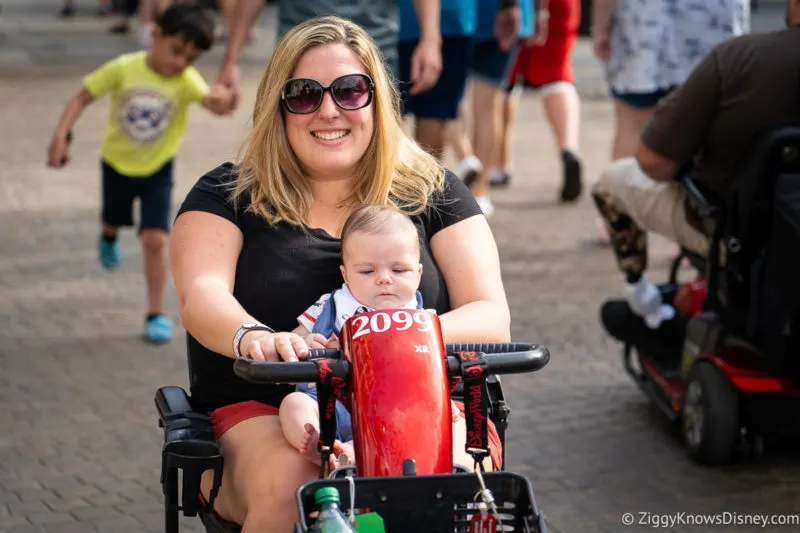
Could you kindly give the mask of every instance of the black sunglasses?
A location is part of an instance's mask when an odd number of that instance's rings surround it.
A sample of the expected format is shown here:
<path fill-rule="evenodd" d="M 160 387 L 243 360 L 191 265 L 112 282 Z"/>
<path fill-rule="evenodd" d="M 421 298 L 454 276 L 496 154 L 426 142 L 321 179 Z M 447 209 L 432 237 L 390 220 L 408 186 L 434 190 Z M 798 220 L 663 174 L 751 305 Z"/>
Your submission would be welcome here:
<path fill-rule="evenodd" d="M 327 88 L 316 80 L 304 78 L 291 79 L 285 82 L 281 94 L 281 99 L 286 110 L 294 114 L 308 114 L 314 112 L 320 107 L 326 92 L 330 92 L 333 100 L 337 106 L 344 110 L 356 110 L 366 107 L 371 103 L 374 92 L 374 85 L 372 80 L 368 75 L 359 73 L 345 75 L 335 79 Z"/>

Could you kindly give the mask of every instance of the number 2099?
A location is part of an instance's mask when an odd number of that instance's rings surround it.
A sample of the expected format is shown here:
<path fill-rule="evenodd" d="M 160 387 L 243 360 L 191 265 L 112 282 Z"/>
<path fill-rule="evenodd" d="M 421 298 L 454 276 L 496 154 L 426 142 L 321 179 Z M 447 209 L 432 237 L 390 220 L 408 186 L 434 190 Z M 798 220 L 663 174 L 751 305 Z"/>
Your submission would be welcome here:
<path fill-rule="evenodd" d="M 356 339 L 371 332 L 380 333 L 390 330 L 397 331 L 405 331 L 417 325 L 417 331 L 424 332 L 433 330 L 433 321 L 429 312 L 419 311 L 414 312 L 403 310 L 398 310 L 391 312 L 377 312 L 369 316 L 364 315 L 356 316 L 353 320 L 353 326 L 356 332 L 352 335 L 352 339 Z"/>

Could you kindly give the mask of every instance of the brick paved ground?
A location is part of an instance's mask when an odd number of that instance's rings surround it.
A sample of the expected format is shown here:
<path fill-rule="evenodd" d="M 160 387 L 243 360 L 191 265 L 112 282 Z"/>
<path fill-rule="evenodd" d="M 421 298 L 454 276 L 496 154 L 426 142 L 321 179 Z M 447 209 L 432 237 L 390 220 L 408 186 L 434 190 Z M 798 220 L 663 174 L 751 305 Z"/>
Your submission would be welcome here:
<path fill-rule="evenodd" d="M 139 341 L 144 296 L 140 252 L 130 231 L 123 236 L 124 263 L 117 273 L 104 273 L 95 260 L 99 188 L 97 156 L 106 109 L 101 103 L 88 110 L 75 130 L 74 161 L 65 171 L 50 171 L 43 162 L 52 126 L 86 68 L 132 46 L 130 41 L 105 35 L 103 25 L 88 17 L 65 23 L 50 19 L 57 3 L 40 0 L 5 0 L 0 15 L 0 161 L 0 383 L 0 532 L 161 532 L 161 497 L 158 482 L 160 438 L 151 401 L 157 386 L 186 383 L 184 344 L 180 337 L 167 347 L 153 348 Z M 538 376 L 505 379 L 513 410 L 508 442 L 508 468 L 530 475 L 552 529 L 560 533 L 619 531 L 623 512 L 693 512 L 786 513 L 799 510 L 800 467 L 795 453 L 773 453 L 762 461 L 714 471 L 698 468 L 687 461 L 673 433 L 622 372 L 618 348 L 606 339 L 597 321 L 598 304 L 620 283 L 608 251 L 591 244 L 594 211 L 587 198 L 572 208 L 557 205 L 558 165 L 536 95 L 527 94 L 522 105 L 514 186 L 495 195 L 498 211 L 492 222 L 501 250 L 505 281 L 514 315 L 514 337 L 542 342 L 552 349 L 552 363 Z M 189 132 L 177 163 L 176 204 L 201 173 L 233 155 L 247 125 L 248 99 L 235 119 L 218 119 L 198 110 L 191 114 Z M 582 140 L 589 180 L 594 179 L 608 155 L 611 116 L 597 67 L 583 42 L 575 57 L 584 100 Z M 258 34 L 260 44 L 249 51 L 244 93 L 252 96 L 272 28 L 264 23 Z M 672 248 L 655 240 L 652 275 L 663 273 Z M 780 25 L 778 12 L 761 13 L 757 28 Z M 220 49 L 200 64 L 205 75 L 213 76 Z M 168 308 L 177 322 L 175 298 L 171 295 Z M 676 527 L 674 531 L 711 531 L 700 527 Z M 199 531 L 197 522 L 189 521 L 185 531 Z"/>

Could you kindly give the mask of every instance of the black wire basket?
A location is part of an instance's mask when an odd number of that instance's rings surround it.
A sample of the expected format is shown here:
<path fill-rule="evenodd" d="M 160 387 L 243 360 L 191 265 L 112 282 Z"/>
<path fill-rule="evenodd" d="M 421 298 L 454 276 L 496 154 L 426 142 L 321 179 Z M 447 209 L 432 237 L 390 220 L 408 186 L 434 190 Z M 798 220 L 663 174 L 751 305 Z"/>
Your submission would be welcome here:
<path fill-rule="evenodd" d="M 377 512 L 383 520 L 386 533 L 467 533 L 471 517 L 478 512 L 480 482 L 476 473 L 456 473 L 448 475 L 437 475 L 390 477 L 352 478 L 355 497 L 354 512 L 357 520 L 359 513 Z M 530 481 L 522 475 L 509 472 L 492 472 L 482 474 L 485 485 L 492 495 L 499 514 L 498 532 L 546 533 L 544 515 L 538 510 Z M 313 514 L 318 510 L 313 496 L 319 488 L 330 486 L 337 488 L 340 496 L 340 508 L 346 515 L 351 509 L 350 496 L 351 484 L 349 479 L 321 479 L 304 484 L 296 492 L 300 521 L 295 526 L 295 533 L 307 533 L 314 520 Z"/>

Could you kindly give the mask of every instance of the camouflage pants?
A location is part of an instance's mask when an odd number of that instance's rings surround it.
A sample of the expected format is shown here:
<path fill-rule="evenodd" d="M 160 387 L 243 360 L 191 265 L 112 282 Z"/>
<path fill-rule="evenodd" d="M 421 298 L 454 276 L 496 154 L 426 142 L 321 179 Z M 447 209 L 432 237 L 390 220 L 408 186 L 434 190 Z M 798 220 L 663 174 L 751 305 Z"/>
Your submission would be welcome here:
<path fill-rule="evenodd" d="M 675 183 L 654 181 L 644 174 L 634 158 L 625 158 L 613 162 L 605 169 L 592 192 L 593 198 L 606 225 L 619 266 L 631 282 L 638 280 L 647 268 L 647 232 L 652 231 L 696 253 L 706 255 L 709 243 L 708 237 L 693 226 L 688 220 L 685 204 L 686 193 Z"/>

